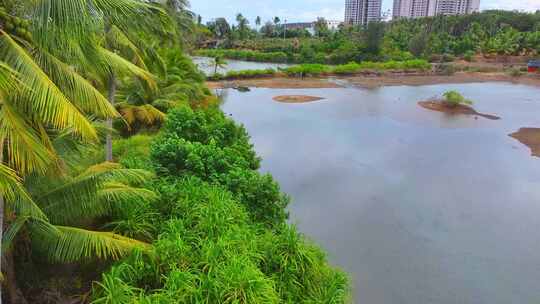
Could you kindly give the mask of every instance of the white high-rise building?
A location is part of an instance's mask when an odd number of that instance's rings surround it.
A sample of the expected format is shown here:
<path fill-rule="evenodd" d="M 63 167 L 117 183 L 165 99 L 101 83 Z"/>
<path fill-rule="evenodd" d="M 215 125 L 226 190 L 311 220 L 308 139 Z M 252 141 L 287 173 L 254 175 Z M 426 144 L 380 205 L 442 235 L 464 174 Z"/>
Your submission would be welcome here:
<path fill-rule="evenodd" d="M 479 11 L 480 0 L 437 0 L 436 9 L 436 14 L 447 15 L 468 14 Z"/>
<path fill-rule="evenodd" d="M 373 21 L 381 21 L 381 16 L 382 0 L 346 0 L 345 7 L 345 24 L 361 25 L 365 25 Z"/>
<path fill-rule="evenodd" d="M 445 15 L 468 14 L 479 11 L 480 0 L 394 0 L 393 17 L 396 18 L 415 18 L 439 15 Z"/>

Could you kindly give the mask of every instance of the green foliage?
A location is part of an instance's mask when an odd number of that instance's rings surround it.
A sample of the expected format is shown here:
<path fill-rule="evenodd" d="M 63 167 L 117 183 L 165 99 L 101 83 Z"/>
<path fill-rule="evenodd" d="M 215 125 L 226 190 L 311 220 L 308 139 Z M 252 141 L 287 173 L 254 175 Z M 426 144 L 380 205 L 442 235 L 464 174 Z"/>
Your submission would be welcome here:
<path fill-rule="evenodd" d="M 287 62 L 287 54 L 280 52 L 263 53 L 261 52 L 246 50 L 229 50 L 218 49 L 214 50 L 199 50 L 194 53 L 198 56 L 213 57 L 220 56 L 225 58 L 232 59 L 249 61 L 268 62 L 281 62 L 279 63 Z"/>
<path fill-rule="evenodd" d="M 426 71 L 431 69 L 431 64 L 424 60 L 418 59 L 413 60 L 378 62 L 370 62 L 366 61 L 359 63 L 352 62 L 347 64 L 331 66 L 316 64 L 304 64 L 282 69 L 280 69 L 288 75 L 295 76 L 315 76 L 323 74 L 334 74 L 343 75 L 359 73 L 369 70 L 381 71 L 392 70 L 415 70 Z"/>
<path fill-rule="evenodd" d="M 95 286 L 94 303 L 222 303 L 345 303 L 348 299 L 347 279 L 344 274 L 329 267 L 323 253 L 314 245 L 308 242 L 293 228 L 281 224 L 272 232 L 250 223 L 248 214 L 232 195 L 219 186 L 213 186 L 192 177 L 174 180 L 163 180 L 158 187 L 164 199 L 161 205 L 166 205 L 168 219 L 162 223 L 159 238 L 154 244 L 154 256 L 160 259 L 149 259 L 136 254 L 104 275 L 101 283 Z"/>
<path fill-rule="evenodd" d="M 343 64 L 350 62 L 400 60 L 413 59 L 405 54 L 411 54 L 417 58 L 429 58 L 433 55 L 446 56 L 464 56 L 468 52 L 505 55 L 534 55 L 540 53 L 540 15 L 536 13 L 528 13 L 493 10 L 475 14 L 454 16 L 441 16 L 411 19 L 400 19 L 387 23 L 372 22 L 366 27 L 354 27 L 346 26 L 334 31 L 326 29 L 324 19 L 319 19 L 315 24 L 317 37 L 305 37 L 301 35 L 285 35 L 297 38 L 283 39 L 283 27 L 276 24 L 269 23 L 261 29 L 260 35 L 243 39 L 233 39 L 219 47 L 227 48 L 208 52 L 219 52 L 232 59 L 263 61 L 273 62 Z M 203 54 L 208 51 L 204 50 L 198 54 Z"/>
<path fill-rule="evenodd" d="M 456 107 L 460 105 L 472 105 L 473 103 L 471 100 L 467 99 L 460 94 L 459 92 L 455 91 L 448 91 L 443 94 L 444 99 L 444 103 L 448 106 L 452 107 Z"/>
<path fill-rule="evenodd" d="M 230 71 L 224 75 L 220 74 L 215 74 L 206 78 L 209 80 L 215 81 L 222 80 L 226 80 L 245 79 L 254 78 L 267 77 L 275 75 L 276 70 L 270 68 L 268 69 L 256 70 L 252 70 Z"/>
<path fill-rule="evenodd" d="M 175 176 L 195 176 L 205 181 L 222 185 L 234 194 L 239 200 L 250 212 L 255 220 L 270 226 L 281 223 L 287 216 L 284 210 L 290 200 L 280 192 L 279 187 L 269 175 L 261 176 L 256 170 L 259 165 L 259 160 L 254 154 L 244 129 L 236 125 L 217 110 L 194 111 L 188 108 L 184 107 L 171 112 L 162 135 L 158 138 L 153 146 L 151 154 L 159 173 Z"/>

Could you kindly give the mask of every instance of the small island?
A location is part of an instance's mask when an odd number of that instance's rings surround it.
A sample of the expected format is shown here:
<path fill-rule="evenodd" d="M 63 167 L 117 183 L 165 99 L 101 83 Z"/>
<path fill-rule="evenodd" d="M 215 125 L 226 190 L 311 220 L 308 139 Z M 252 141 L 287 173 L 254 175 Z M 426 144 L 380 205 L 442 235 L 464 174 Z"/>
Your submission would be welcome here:
<path fill-rule="evenodd" d="M 472 107 L 473 102 L 471 100 L 467 99 L 457 91 L 449 91 L 443 94 L 443 98 L 439 99 L 418 102 L 419 105 L 424 108 L 429 110 L 441 112 L 448 114 L 455 115 L 459 114 L 466 115 L 472 115 L 481 117 L 492 120 L 499 120 L 500 117 L 493 115 L 480 113 L 475 110 Z"/>
<path fill-rule="evenodd" d="M 536 157 L 540 157 L 540 128 L 521 128 L 516 132 L 508 135 L 517 140 L 531 149 L 531 155 Z"/>
<path fill-rule="evenodd" d="M 275 101 L 286 103 L 304 103 L 322 100 L 323 98 L 314 96 L 300 95 L 284 95 L 280 96 L 277 96 L 272 99 Z"/>

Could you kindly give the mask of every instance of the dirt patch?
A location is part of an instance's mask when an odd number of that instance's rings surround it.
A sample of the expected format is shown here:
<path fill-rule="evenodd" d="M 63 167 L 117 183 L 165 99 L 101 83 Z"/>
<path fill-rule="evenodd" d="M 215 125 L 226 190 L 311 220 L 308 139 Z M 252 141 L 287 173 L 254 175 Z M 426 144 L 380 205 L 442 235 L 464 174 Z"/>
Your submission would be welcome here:
<path fill-rule="evenodd" d="M 341 86 L 335 83 L 329 81 L 325 78 L 307 78 L 301 79 L 297 78 L 278 77 L 272 78 L 251 79 L 231 81 L 207 82 L 207 86 L 211 89 L 219 89 L 237 87 L 241 87 L 241 86 L 254 88 L 299 89 L 322 88 L 340 88 Z"/>
<path fill-rule="evenodd" d="M 495 115 L 483 114 L 478 112 L 471 107 L 464 105 L 460 105 L 453 107 L 451 107 L 438 100 L 433 101 L 426 101 L 418 102 L 419 105 L 424 108 L 429 110 L 441 112 L 453 115 L 459 114 L 466 115 L 472 115 L 481 117 L 492 120 L 498 120 L 501 118 Z"/>
<path fill-rule="evenodd" d="M 540 128 L 522 128 L 516 132 L 508 135 L 511 137 L 515 138 L 523 144 L 527 146 L 531 149 L 531 155 L 536 157 L 540 157 Z"/>
<path fill-rule="evenodd" d="M 451 76 L 433 75 L 406 75 L 388 74 L 377 77 L 354 76 L 342 78 L 353 85 L 365 88 L 377 88 L 385 86 L 416 86 L 438 84 L 449 84 L 491 82 L 508 82 L 536 86 L 540 86 L 540 75 L 524 75 L 520 77 L 513 77 L 504 73 L 489 73 L 467 72 L 459 72 Z"/>
<path fill-rule="evenodd" d="M 324 99 L 324 98 L 312 96 L 302 95 L 284 95 L 280 96 L 277 96 L 272 99 L 279 102 L 288 103 L 304 103 L 316 101 Z"/>

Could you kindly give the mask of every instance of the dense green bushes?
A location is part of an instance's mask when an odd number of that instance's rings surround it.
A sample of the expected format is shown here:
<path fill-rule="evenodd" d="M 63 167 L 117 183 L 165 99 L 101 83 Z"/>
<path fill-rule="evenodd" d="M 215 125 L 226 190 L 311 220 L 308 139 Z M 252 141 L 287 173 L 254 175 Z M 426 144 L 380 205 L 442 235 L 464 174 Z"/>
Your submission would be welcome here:
<path fill-rule="evenodd" d="M 214 50 L 199 50 L 195 52 L 196 57 L 197 56 L 214 57 L 221 56 L 225 58 L 232 59 L 249 61 L 266 62 L 271 62 L 284 63 L 288 61 L 287 53 L 279 52 L 262 52 L 247 50 L 221 49 L 216 49 Z"/>
<path fill-rule="evenodd" d="M 263 77 L 267 77 L 275 75 L 276 70 L 272 69 L 263 69 L 261 70 L 248 70 L 234 71 L 230 71 L 223 75 L 218 73 L 207 77 L 208 80 L 216 81 L 221 80 L 226 80 L 243 79 Z"/>
<path fill-rule="evenodd" d="M 288 75 L 298 75 L 305 76 L 309 75 L 334 74 L 342 75 L 359 73 L 370 70 L 378 71 L 397 70 L 413 70 L 426 71 L 431 69 L 431 64 L 424 60 L 418 59 L 414 60 L 379 62 L 368 62 L 354 63 L 354 62 L 342 65 L 331 66 L 319 64 L 304 64 L 282 69 L 280 69 Z"/>
<path fill-rule="evenodd" d="M 146 147 L 127 151 L 135 143 L 147 144 L 147 137 L 142 136 L 123 143 L 114 151 L 121 157 L 146 161 L 153 164 L 159 178 L 150 187 L 161 196 L 159 202 L 145 211 L 149 218 L 138 218 L 141 223 L 155 223 L 158 232 L 152 232 L 155 240 L 150 256 L 136 252 L 128 259 L 114 266 L 95 287 L 93 295 L 95 303 L 332 303 L 345 303 L 349 300 L 348 280 L 344 274 L 330 267 L 323 252 L 315 245 L 307 241 L 294 228 L 287 225 L 285 208 L 288 200 L 272 177 L 257 172 L 259 161 L 253 152 L 246 130 L 229 119 L 217 108 L 194 110 L 185 106 L 170 111 L 162 133 L 155 138 L 150 150 Z"/>

